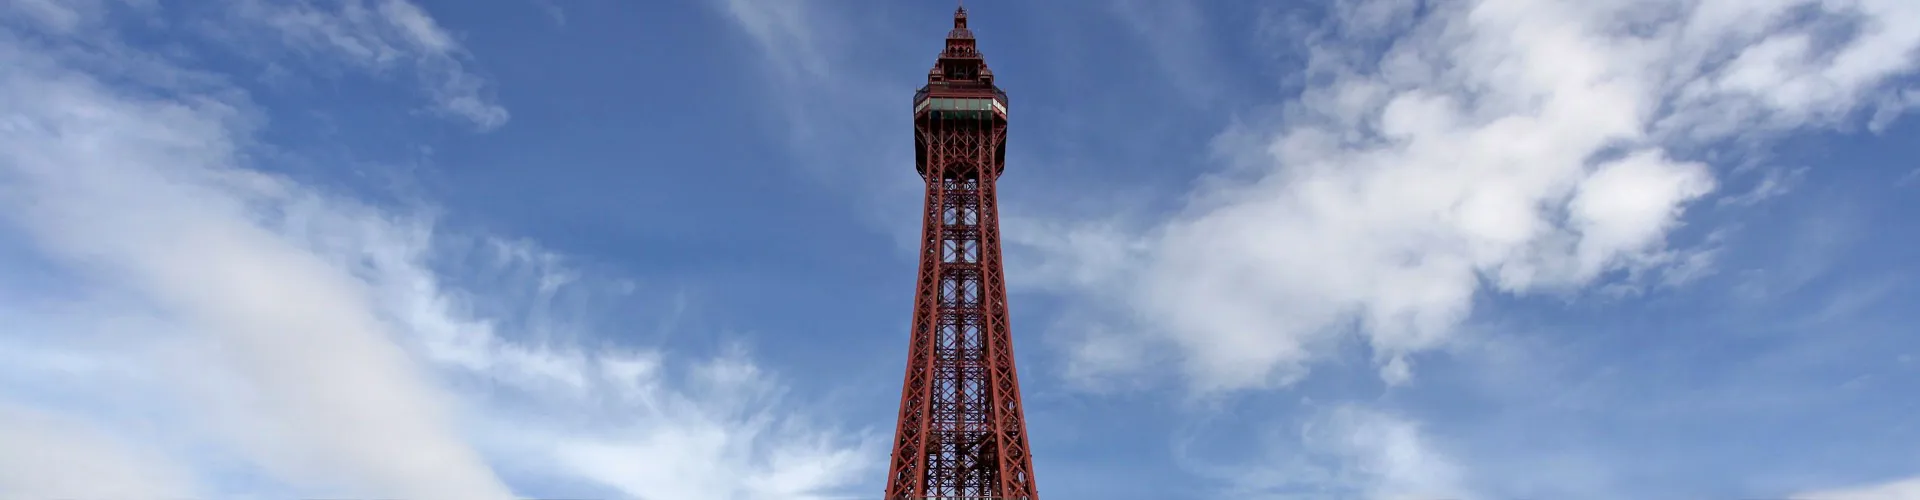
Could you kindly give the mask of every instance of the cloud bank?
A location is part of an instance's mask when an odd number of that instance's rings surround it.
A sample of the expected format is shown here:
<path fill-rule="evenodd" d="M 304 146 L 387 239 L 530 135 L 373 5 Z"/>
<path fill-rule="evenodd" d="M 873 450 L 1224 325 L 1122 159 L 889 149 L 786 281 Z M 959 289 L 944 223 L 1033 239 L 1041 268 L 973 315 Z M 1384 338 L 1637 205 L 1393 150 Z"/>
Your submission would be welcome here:
<path fill-rule="evenodd" d="M 1920 4 L 1896 1 L 1624 0 L 1620 1 L 1504 0 L 1449 1 L 1347 0 L 1333 3 L 1330 21 L 1309 32 L 1287 31 L 1277 16 L 1274 30 L 1305 41 L 1304 89 L 1287 106 L 1237 122 L 1216 141 L 1226 168 L 1199 183 L 1181 214 L 1170 219 L 1069 222 L 1041 219 L 1010 222 L 1009 239 L 1042 257 L 1031 272 L 1047 277 L 1038 285 L 1081 298 L 1084 311 L 1121 311 L 1121 322 L 1071 322 L 1075 358 L 1069 374 L 1088 382 L 1112 381 L 1164 360 L 1179 363 L 1190 386 L 1202 393 L 1287 385 L 1304 378 L 1313 362 L 1352 338 L 1370 345 L 1383 381 L 1398 385 L 1412 380 L 1414 355 L 1447 344 L 1482 294 L 1578 294 L 1597 286 L 1616 294 L 1699 275 L 1710 262 L 1707 244 L 1684 230 L 1687 210 L 1728 183 L 1716 158 L 1759 151 L 1782 133 L 1859 125 L 1871 114 L 1884 121 L 1903 112 L 1920 42 Z"/>
<path fill-rule="evenodd" d="M 0 22 L 0 168 L 0 248 L 0 275 L 0 317 L 10 325 L 0 336 L 0 439 L 25 446 L 0 447 L 0 498 L 93 497 L 349 497 L 501 499 L 551 494 L 543 489 L 517 490 L 508 479 L 529 477 L 571 488 L 652 499 L 819 498 L 851 483 L 876 457 L 869 438 L 812 420 L 786 402 L 778 378 L 758 367 L 742 346 L 708 359 L 681 359 L 666 351 L 620 344 L 603 332 L 567 332 L 566 318 L 541 316 L 556 295 L 579 294 L 626 302 L 619 286 L 579 279 L 559 258 L 532 245 L 444 233 L 421 208 L 374 206 L 258 170 L 256 132 L 272 110 L 257 107 L 224 75 L 116 42 L 112 15 L 162 8 L 148 3 L 30 2 L 10 4 Z M 382 68 L 383 60 L 404 59 L 431 66 L 458 49 L 418 7 L 396 0 L 372 4 L 237 4 L 236 12 L 282 32 L 294 42 Z M 505 109 L 475 97 L 452 73 L 436 72 L 430 98 L 453 114 L 487 128 L 505 120 Z M 486 309 L 501 297 L 532 297 L 520 308 Z M 478 288 L 454 285 L 467 275 L 495 277 Z"/>

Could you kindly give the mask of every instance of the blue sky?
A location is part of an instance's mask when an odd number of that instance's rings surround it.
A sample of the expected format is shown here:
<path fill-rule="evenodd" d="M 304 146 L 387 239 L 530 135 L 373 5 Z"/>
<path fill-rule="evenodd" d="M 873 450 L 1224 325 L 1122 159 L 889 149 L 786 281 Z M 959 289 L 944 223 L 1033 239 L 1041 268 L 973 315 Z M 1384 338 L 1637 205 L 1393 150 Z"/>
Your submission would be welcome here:
<path fill-rule="evenodd" d="M 0 358 L 0 498 L 629 498 L 651 500 L 878 498 L 899 387 L 919 209 L 907 111 L 951 19 L 948 2 L 717 0 L 297 0 L 17 0 L 0 5 Z M 1920 498 L 1919 317 L 1920 242 L 1907 230 L 1920 184 L 1920 4 L 1895 0 L 1345 0 L 1293 3 L 1113 0 L 968 2 L 983 51 L 1013 103 L 1009 166 L 1001 185 L 1014 318 L 1039 486 L 1050 497 L 1169 499 L 1728 499 L 1884 500 Z"/>

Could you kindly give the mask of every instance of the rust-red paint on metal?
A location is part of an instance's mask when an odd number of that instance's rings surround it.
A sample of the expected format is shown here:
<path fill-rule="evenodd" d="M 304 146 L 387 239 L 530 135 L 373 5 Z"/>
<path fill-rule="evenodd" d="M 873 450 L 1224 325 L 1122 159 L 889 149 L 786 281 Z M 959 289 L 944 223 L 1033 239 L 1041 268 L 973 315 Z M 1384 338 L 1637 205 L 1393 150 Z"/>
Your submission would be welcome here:
<path fill-rule="evenodd" d="M 888 500 L 960 499 L 1037 500 L 1037 495 L 1009 325 L 995 185 L 1004 168 L 1007 131 L 1006 94 L 998 89 L 967 25 L 966 11 L 958 9 L 944 49 L 914 101 L 917 169 L 926 182 L 920 261 L 907 363 L 886 492 Z"/>

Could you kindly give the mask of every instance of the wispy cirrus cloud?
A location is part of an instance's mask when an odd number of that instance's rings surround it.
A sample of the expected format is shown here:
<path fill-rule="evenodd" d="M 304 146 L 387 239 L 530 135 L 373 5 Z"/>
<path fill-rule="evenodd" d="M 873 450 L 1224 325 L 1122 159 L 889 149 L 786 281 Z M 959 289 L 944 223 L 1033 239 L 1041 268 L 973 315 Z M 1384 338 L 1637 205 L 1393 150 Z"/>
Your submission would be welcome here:
<path fill-rule="evenodd" d="M 757 46 L 759 54 L 748 63 L 769 77 L 762 88 L 768 93 L 769 105 L 786 115 L 779 129 L 797 162 L 811 178 L 853 194 L 862 214 L 871 217 L 869 222 L 887 229 L 903 249 L 918 245 L 911 239 L 918 234 L 917 219 L 896 217 L 900 210 L 916 210 L 922 185 L 901 165 L 911 165 L 912 143 L 885 139 L 898 130 L 904 99 L 925 81 L 923 71 L 904 74 L 876 73 L 867 61 L 852 56 L 862 41 L 879 38 L 881 23 L 862 23 L 855 9 L 844 8 L 839 4 L 806 1 L 758 0 L 715 0 L 708 3 Z M 939 50 L 938 39 L 928 41 L 924 53 L 928 65 Z"/>
<path fill-rule="evenodd" d="M 764 53 L 764 62 L 773 65 L 788 78 L 820 79 L 830 74 L 829 61 L 821 51 L 820 31 L 828 26 L 815 7 L 804 1 L 724 0 L 719 5 L 736 25 L 745 32 Z"/>
<path fill-rule="evenodd" d="M 254 0 L 230 0 L 226 3 L 228 20 L 220 29 L 247 40 L 264 40 L 328 65 L 340 65 L 357 72 L 387 75 L 397 72 L 409 72 L 431 102 L 431 111 L 442 116 L 462 120 L 485 132 L 507 123 L 511 113 L 494 99 L 485 79 L 467 68 L 469 57 L 456 35 L 443 28 L 420 6 L 405 0 L 340 0 L 285 2 Z"/>
<path fill-rule="evenodd" d="M 343 72 L 401 79 L 418 86 L 430 102 L 431 113 L 469 123 L 483 132 L 506 124 L 511 113 L 494 98 L 486 80 L 468 68 L 470 57 L 456 35 L 443 28 L 421 7 L 407 0 L 306 0 L 287 2 L 252 0 L 223 0 L 209 5 L 166 8 L 152 0 L 26 0 L 10 3 L 0 15 L 25 21 L 15 26 L 62 37 L 100 48 L 114 48 L 125 26 L 152 23 L 163 27 L 167 12 L 208 7 L 219 14 L 218 19 L 191 19 L 177 27 L 193 29 L 239 53 L 275 64 L 293 53 L 301 56 L 306 64 L 273 65 L 282 72 L 289 67 L 316 70 L 309 74 L 329 75 Z M 141 54 L 121 53 L 118 62 L 123 63 Z"/>
<path fill-rule="evenodd" d="M 254 163 L 258 117 L 271 115 L 215 73 L 79 30 L 50 31 L 38 14 L 0 28 L 0 157 L 0 242 L 27 252 L 1 259 L 0 280 L 0 317 L 15 326 L 0 335 L 0 417 L 25 445 L 0 448 L 0 464 L 22 465 L 0 474 L 0 496 L 320 496 L 500 499 L 550 494 L 515 487 L 508 478 L 537 477 L 637 498 L 820 498 L 846 485 L 872 462 L 872 445 L 862 435 L 814 420 L 783 396 L 782 384 L 741 348 L 690 360 L 657 348 L 622 344 L 597 331 L 568 331 L 573 314 L 552 311 L 555 295 L 574 294 L 624 301 L 625 285 L 589 281 L 539 246 L 447 233 L 420 207 L 373 205 L 260 171 Z M 328 43 L 365 42 L 351 57 L 381 57 L 383 43 L 407 40 L 393 57 L 452 47 L 423 13 L 405 2 L 385 2 L 378 10 L 300 11 L 301 26 L 323 26 Z M 112 30 L 94 19 L 102 10 L 71 9 L 73 25 Z M 190 78 L 194 86 L 166 85 L 179 78 L 119 79 L 133 65 L 152 75 Z M 529 298 L 517 307 L 491 308 L 502 297 Z"/>

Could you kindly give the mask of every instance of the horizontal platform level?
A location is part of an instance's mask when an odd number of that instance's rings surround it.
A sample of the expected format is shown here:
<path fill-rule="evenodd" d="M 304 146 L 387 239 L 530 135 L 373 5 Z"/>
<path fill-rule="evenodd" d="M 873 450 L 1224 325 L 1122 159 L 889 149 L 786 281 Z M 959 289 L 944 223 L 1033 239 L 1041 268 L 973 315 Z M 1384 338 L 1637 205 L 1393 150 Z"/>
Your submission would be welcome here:
<path fill-rule="evenodd" d="M 985 98 L 943 98 L 937 97 L 925 99 L 916 104 L 915 112 L 928 111 L 995 111 L 999 114 L 1004 115 L 1008 112 L 1004 104 L 995 99 Z"/>
<path fill-rule="evenodd" d="M 973 496 L 930 496 L 926 497 L 913 497 L 913 500 L 1030 500 L 1029 497 L 1022 496 L 1018 497 Z"/>

